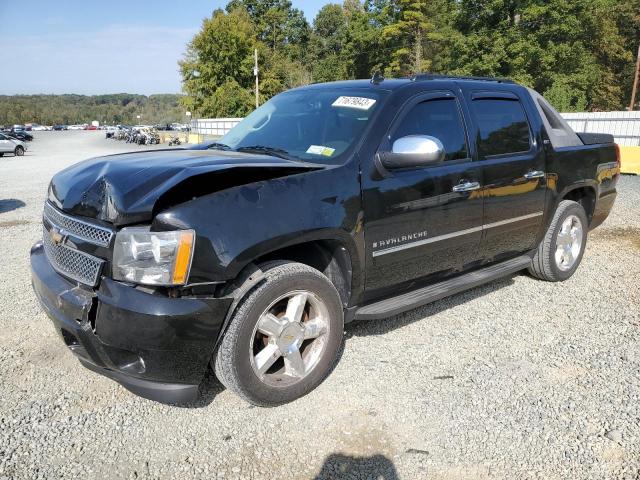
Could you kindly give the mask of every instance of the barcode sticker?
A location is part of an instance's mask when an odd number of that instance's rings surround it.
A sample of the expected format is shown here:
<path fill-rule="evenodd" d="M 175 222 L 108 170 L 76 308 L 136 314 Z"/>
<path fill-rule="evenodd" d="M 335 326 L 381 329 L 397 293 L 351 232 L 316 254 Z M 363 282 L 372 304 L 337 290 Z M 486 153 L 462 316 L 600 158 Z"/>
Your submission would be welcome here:
<path fill-rule="evenodd" d="M 361 110 L 369 110 L 376 102 L 376 100 L 371 98 L 361 97 L 341 96 L 335 100 L 332 105 L 334 107 L 343 107 L 356 109 Z"/>
<path fill-rule="evenodd" d="M 312 145 L 307 149 L 306 153 L 317 155 L 327 156 L 328 157 L 332 156 L 335 151 L 335 149 L 328 147 L 322 146 Z"/>

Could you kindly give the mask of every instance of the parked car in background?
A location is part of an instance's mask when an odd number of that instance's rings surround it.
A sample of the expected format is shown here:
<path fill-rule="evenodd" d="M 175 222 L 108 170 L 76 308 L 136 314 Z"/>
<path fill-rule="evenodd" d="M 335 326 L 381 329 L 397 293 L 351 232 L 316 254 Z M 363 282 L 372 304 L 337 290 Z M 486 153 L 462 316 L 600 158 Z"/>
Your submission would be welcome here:
<path fill-rule="evenodd" d="M 22 156 L 27 149 L 26 145 L 23 141 L 10 137 L 4 133 L 0 133 L 0 156 L 4 156 L 5 153 L 12 153 L 16 156 Z"/>
<path fill-rule="evenodd" d="M 57 124 L 52 127 L 52 128 L 54 131 L 58 131 L 67 130 L 67 125 Z"/>
<path fill-rule="evenodd" d="M 10 132 L 5 132 L 4 135 L 9 136 L 16 139 L 24 142 L 25 141 L 32 141 L 34 137 L 29 133 L 27 131 L 21 130 L 14 130 Z"/>
<path fill-rule="evenodd" d="M 84 130 L 86 126 L 87 125 L 70 125 L 66 128 L 69 130 Z"/>
<path fill-rule="evenodd" d="M 98 130 L 98 126 L 92 125 L 88 125 L 83 128 L 86 130 L 91 130 L 93 131 Z"/>
<path fill-rule="evenodd" d="M 37 124 L 35 124 L 35 123 L 31 125 L 31 131 L 46 131 L 51 129 L 51 127 L 49 127 Z"/>
<path fill-rule="evenodd" d="M 170 130 L 179 131 L 188 131 L 190 130 L 190 126 L 187 124 L 173 123 L 169 126 L 171 127 Z"/>
<path fill-rule="evenodd" d="M 25 126 L 23 125 L 16 124 L 10 129 L 13 131 L 25 131 Z"/>
<path fill-rule="evenodd" d="M 105 138 L 113 138 L 115 134 L 118 130 L 118 127 L 114 126 L 102 126 L 101 129 L 105 131 Z"/>

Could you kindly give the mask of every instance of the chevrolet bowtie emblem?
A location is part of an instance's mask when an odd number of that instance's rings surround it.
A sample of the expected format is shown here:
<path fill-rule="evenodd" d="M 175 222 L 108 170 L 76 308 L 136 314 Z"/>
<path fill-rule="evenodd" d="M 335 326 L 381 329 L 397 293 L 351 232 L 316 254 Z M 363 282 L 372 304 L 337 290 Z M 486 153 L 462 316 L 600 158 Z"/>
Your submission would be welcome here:
<path fill-rule="evenodd" d="M 64 242 L 65 238 L 65 234 L 62 230 L 55 227 L 52 227 L 49 231 L 49 235 L 51 240 L 54 245 L 60 245 Z"/>

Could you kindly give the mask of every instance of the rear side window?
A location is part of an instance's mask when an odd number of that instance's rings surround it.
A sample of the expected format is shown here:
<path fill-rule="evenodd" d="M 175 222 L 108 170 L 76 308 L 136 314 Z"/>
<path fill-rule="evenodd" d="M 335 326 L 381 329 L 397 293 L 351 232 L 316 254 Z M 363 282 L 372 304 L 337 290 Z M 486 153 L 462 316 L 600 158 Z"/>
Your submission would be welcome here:
<path fill-rule="evenodd" d="M 531 144 L 529 124 L 524 110 L 519 100 L 483 98 L 472 101 L 473 110 L 479 129 L 478 147 L 480 156 L 484 157 L 508 154 L 521 153 L 529 151 Z"/>
<path fill-rule="evenodd" d="M 428 100 L 415 105 L 401 121 L 392 138 L 392 142 L 402 137 L 410 135 L 427 135 L 438 138 L 444 146 L 446 154 L 445 160 L 451 160 L 464 159 L 468 157 L 465 129 L 461 118 L 457 100 L 453 98 Z"/>

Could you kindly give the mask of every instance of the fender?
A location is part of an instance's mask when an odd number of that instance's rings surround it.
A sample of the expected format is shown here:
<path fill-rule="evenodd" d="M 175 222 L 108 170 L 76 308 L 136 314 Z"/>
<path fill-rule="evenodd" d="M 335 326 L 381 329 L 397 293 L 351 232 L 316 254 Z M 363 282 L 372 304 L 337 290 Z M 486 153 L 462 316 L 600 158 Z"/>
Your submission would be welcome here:
<path fill-rule="evenodd" d="M 234 314 L 239 303 L 246 295 L 251 290 L 264 280 L 265 276 L 263 271 L 254 264 L 249 264 L 240 274 L 234 282 L 230 283 L 224 291 L 224 296 L 233 299 L 231 304 L 228 309 L 214 346 L 214 354 L 211 359 L 215 358 L 215 353 L 222 338 L 226 331 L 230 321 Z"/>
<path fill-rule="evenodd" d="M 249 263 L 253 262 L 260 257 L 267 256 L 280 250 L 312 242 L 333 242 L 345 248 L 347 252 L 346 256 L 350 257 L 348 270 L 359 271 L 363 266 L 360 261 L 357 248 L 353 238 L 350 234 L 341 230 L 327 228 L 325 229 L 303 232 L 269 239 L 258 243 L 252 246 L 233 259 L 229 266 L 230 271 L 239 271 L 246 267 Z"/>
<path fill-rule="evenodd" d="M 351 257 L 353 271 L 362 271 L 364 267 L 364 233 L 361 227 L 361 205 L 360 188 L 356 166 L 348 164 L 230 188 L 196 198 L 167 209 L 156 216 L 151 229 L 162 230 L 181 228 L 192 228 L 198 233 L 190 278 L 192 283 L 229 281 L 235 279 L 248 264 L 277 250 L 297 244 L 321 240 L 331 240 L 344 246 Z"/>

